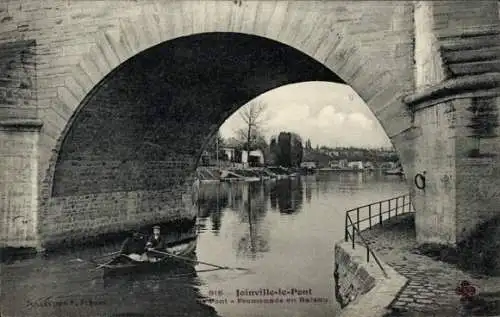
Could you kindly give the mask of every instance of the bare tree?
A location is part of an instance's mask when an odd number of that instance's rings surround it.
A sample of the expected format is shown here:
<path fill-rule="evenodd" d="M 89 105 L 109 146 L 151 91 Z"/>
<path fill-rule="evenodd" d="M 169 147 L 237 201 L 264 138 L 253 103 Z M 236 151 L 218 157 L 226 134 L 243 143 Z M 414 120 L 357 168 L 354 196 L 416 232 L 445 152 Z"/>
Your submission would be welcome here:
<path fill-rule="evenodd" d="M 264 102 L 260 101 L 253 101 L 246 105 L 240 109 L 240 117 L 243 122 L 244 126 L 236 130 L 236 134 L 238 139 L 242 144 L 242 145 L 249 153 L 252 147 L 261 146 L 263 142 L 266 143 L 263 135 L 263 131 L 265 124 L 269 119 L 266 112 L 267 106 Z"/>

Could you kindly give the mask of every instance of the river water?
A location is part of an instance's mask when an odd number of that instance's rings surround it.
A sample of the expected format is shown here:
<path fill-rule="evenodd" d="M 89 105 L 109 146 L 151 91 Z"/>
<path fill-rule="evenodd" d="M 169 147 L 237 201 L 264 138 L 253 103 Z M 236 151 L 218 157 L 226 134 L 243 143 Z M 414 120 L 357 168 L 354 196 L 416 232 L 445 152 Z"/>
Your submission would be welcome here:
<path fill-rule="evenodd" d="M 1 316 L 219 316 L 223 317 L 264 316 L 275 317 L 295 316 L 335 316 L 338 310 L 334 295 L 333 266 L 334 242 L 343 238 L 343 231 L 345 210 L 376 201 L 406 193 L 406 185 L 400 177 L 368 174 L 323 172 L 316 175 L 287 180 L 233 184 L 203 184 L 200 190 L 199 214 L 195 229 L 198 233 L 196 256 L 201 261 L 229 267 L 242 267 L 250 270 L 212 270 L 208 265 L 182 265 L 173 270 L 161 272 L 110 277 L 105 275 L 86 259 L 117 250 L 116 242 L 111 241 L 103 246 L 81 248 L 77 250 L 3 263 L 1 269 Z"/>

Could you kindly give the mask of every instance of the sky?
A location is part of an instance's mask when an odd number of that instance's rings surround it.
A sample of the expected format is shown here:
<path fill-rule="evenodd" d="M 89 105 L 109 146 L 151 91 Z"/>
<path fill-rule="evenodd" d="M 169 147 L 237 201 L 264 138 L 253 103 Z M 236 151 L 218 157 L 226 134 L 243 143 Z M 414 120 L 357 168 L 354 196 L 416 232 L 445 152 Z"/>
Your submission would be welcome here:
<path fill-rule="evenodd" d="M 352 88 L 348 86 L 329 82 L 307 82 L 283 86 L 267 92 L 250 101 L 267 103 L 263 130 L 266 140 L 282 131 L 295 132 L 301 136 L 304 142 L 309 138 L 313 147 L 325 145 L 330 147 L 345 146 L 354 146 L 367 148 L 382 147 L 391 147 L 390 141 L 382 127 L 366 104 Z M 222 137 L 227 138 L 235 136 L 235 130 L 245 126 L 239 114 L 241 108 L 225 121 L 220 130 Z"/>

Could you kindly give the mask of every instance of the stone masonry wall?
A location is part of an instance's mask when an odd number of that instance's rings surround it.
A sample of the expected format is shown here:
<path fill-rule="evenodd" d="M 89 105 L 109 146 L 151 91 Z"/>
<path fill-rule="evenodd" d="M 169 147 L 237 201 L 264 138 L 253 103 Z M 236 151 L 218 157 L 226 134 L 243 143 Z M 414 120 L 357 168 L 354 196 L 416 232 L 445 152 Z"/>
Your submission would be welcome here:
<path fill-rule="evenodd" d="M 336 299 L 340 305 L 341 309 L 337 316 L 344 317 L 370 317 L 385 316 L 387 308 L 397 295 L 408 280 L 396 272 L 393 268 L 381 261 L 380 262 L 386 273 L 385 276 L 372 257 L 368 263 L 366 260 L 366 249 L 357 243 L 355 249 L 352 249 L 351 242 L 346 242 L 342 241 L 335 244 L 335 270 L 334 274 Z"/>
<path fill-rule="evenodd" d="M 460 35 L 464 30 L 477 28 L 475 29 L 479 30 L 484 26 L 497 25 L 499 20 L 498 9 L 499 1 L 451 1 L 441 0 L 439 1 L 428 1 L 433 4 L 434 29 L 442 41 L 446 41 L 445 37 L 455 35 Z"/>
<path fill-rule="evenodd" d="M 19 40 L 0 44 L 0 248 L 7 245 L 18 247 L 36 247 L 38 243 L 37 227 L 38 223 L 38 184 L 37 180 L 39 167 L 38 162 L 38 146 L 40 122 L 37 122 L 36 75 L 36 51 L 35 40 Z"/>
<path fill-rule="evenodd" d="M 0 45 L 0 120 L 13 119 L 37 119 L 36 70 L 36 42 L 33 40 L 19 40 L 1 44 Z"/>
<path fill-rule="evenodd" d="M 455 133 L 453 122 L 455 116 L 451 102 L 447 102 L 419 110 L 415 114 L 415 126 L 420 127 L 422 133 L 415 141 L 415 155 L 414 159 L 415 175 L 408 175 L 412 184 L 417 173 L 425 175 L 425 188 L 419 190 L 414 183 L 412 186 L 414 196 L 412 201 L 417 212 L 416 217 L 416 224 L 417 238 L 420 243 L 433 243 L 452 244 L 456 243 L 455 228 L 455 208 L 456 204 L 455 187 Z"/>
<path fill-rule="evenodd" d="M 345 308 L 349 303 L 356 300 L 360 296 L 370 291 L 375 285 L 376 280 L 368 272 L 362 265 L 363 259 L 359 259 L 355 258 L 339 245 L 335 245 L 335 270 L 334 274 L 335 280 L 335 295 L 338 303 L 340 304 L 341 308 Z M 358 245 L 357 247 L 362 247 Z"/>
<path fill-rule="evenodd" d="M 20 131 L 16 128 L 7 128 L 0 126 L 0 248 L 5 246 L 20 247 L 37 247 L 38 243 L 38 235 L 37 190 L 36 183 L 38 164 L 36 153 L 39 132 L 36 129 L 31 131 Z"/>
<path fill-rule="evenodd" d="M 42 245 L 46 247 L 62 243 L 78 241 L 83 238 L 91 238 L 103 234 L 127 230 L 136 229 L 140 226 L 195 218 L 198 212 L 193 206 L 191 198 L 191 189 L 188 185 L 181 184 L 172 187 L 167 190 L 116 192 L 89 194 L 78 196 L 54 197 L 49 200 L 49 213 L 42 216 L 40 229 L 42 236 Z"/>
<path fill-rule="evenodd" d="M 457 113 L 456 128 L 457 132 L 456 163 L 456 181 L 457 203 L 456 209 L 457 227 L 457 242 L 466 239 L 476 230 L 477 226 L 500 216 L 500 161 L 498 156 L 500 152 L 500 128 L 496 127 L 491 138 L 481 138 L 479 148 L 481 157 L 470 157 L 470 151 L 477 148 L 477 140 L 470 136 L 475 135 L 467 125 L 471 124 L 472 113 L 466 109 L 471 106 L 471 99 L 456 99 L 453 103 Z M 500 97 L 477 97 L 481 99 L 488 100 L 493 106 L 497 116 L 496 124 L 500 125 Z"/>
<path fill-rule="evenodd" d="M 434 6 L 433 2 L 427 1 L 418 1 L 415 5 L 415 82 L 417 91 L 441 82 L 445 78 L 445 74 L 443 66 L 443 62 L 439 53 L 439 41 L 434 30 Z"/>
<path fill-rule="evenodd" d="M 498 82 L 498 73 L 500 66 L 498 43 L 499 37 L 499 13 L 498 1 L 416 1 L 415 6 L 415 60 L 416 92 L 413 96 L 419 101 L 410 105 L 414 110 L 414 128 L 417 132 L 414 141 L 414 159 L 413 170 L 407 174 L 416 211 L 417 239 L 419 243 L 438 243 L 453 246 L 468 235 L 476 225 L 490 219 L 495 213 L 492 206 L 498 202 L 496 191 L 496 159 L 479 158 L 470 158 L 466 153 L 472 149 L 474 141 L 467 130 L 464 110 L 471 95 L 478 96 L 495 94 L 494 90 L 499 91 L 493 85 Z M 415 174 L 425 172 L 426 189 L 418 189 L 413 183 Z M 490 148 L 491 153 L 500 153 L 500 148 L 493 146 L 498 143 L 498 139 L 484 139 L 483 145 Z"/>
<path fill-rule="evenodd" d="M 173 161 L 169 160 L 161 161 L 110 161 L 96 160 L 82 158 L 81 160 L 72 160 L 64 161 L 57 165 L 56 176 L 52 193 L 52 197 L 70 196 L 74 195 L 79 196 L 91 193 L 122 192 L 141 190 L 160 190 L 168 188 L 172 188 L 184 183 L 187 170 L 191 167 L 192 158 L 186 158 Z"/>

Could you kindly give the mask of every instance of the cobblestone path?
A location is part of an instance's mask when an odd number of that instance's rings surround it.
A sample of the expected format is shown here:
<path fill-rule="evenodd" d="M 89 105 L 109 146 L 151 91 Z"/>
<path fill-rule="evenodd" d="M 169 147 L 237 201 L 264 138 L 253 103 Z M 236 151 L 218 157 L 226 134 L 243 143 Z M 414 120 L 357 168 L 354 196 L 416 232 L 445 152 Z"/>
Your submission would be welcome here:
<path fill-rule="evenodd" d="M 462 280 L 467 280 L 477 287 L 480 292 L 494 292 L 500 290 L 500 277 L 481 278 L 464 272 L 452 265 L 421 255 L 414 251 L 416 244 L 415 232 L 413 222 L 413 215 L 406 214 L 386 221 L 382 226 L 378 225 L 369 230 L 364 230 L 362 234 L 375 252 L 384 262 L 390 265 L 399 273 L 410 280 L 390 306 L 392 313 L 386 316 L 500 316 L 500 311 L 477 315 L 471 313 L 470 309 L 465 309 L 460 301 L 460 297 L 455 293 L 455 289 Z M 498 299 L 500 304 L 500 295 Z"/>

